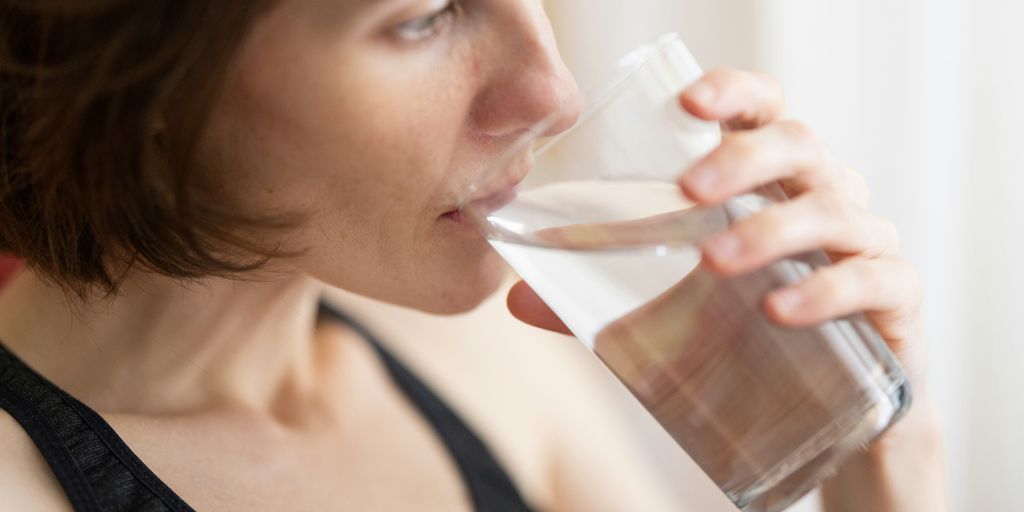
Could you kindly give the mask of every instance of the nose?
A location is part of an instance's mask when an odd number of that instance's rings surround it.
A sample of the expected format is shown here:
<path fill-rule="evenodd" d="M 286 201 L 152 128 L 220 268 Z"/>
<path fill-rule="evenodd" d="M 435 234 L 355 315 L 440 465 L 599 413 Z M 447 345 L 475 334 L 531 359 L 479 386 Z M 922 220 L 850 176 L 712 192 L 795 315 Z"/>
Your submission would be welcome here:
<path fill-rule="evenodd" d="M 503 22 L 504 32 L 495 42 L 495 50 L 488 69 L 493 71 L 475 100 L 471 112 L 473 124 L 477 131 L 490 138 L 509 138 L 524 133 L 543 121 L 549 123 L 545 136 L 560 133 L 573 125 L 581 114 L 583 100 L 578 86 L 559 54 L 550 25 L 543 12 L 526 10 L 510 21 Z"/>

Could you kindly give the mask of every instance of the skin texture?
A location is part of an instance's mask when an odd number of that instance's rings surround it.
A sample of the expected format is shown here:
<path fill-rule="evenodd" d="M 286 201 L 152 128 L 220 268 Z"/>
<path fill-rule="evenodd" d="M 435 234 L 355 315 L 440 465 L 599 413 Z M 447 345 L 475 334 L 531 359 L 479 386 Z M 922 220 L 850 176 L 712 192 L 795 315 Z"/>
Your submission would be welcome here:
<path fill-rule="evenodd" d="M 457 473 L 428 428 L 394 390 L 373 355 L 353 331 L 316 318 L 317 301 L 332 286 L 354 294 L 337 300 L 366 317 L 391 318 L 400 326 L 378 323 L 395 337 L 437 347 L 426 372 L 479 422 L 533 502 L 545 510 L 678 510 L 688 504 L 664 489 L 624 428 L 602 408 L 567 407 L 585 395 L 554 386 L 526 395 L 504 364 L 537 365 L 544 352 L 496 353 L 474 391 L 459 383 L 459 366 L 445 361 L 443 340 L 459 337 L 439 324 L 406 322 L 395 306 L 441 315 L 471 311 L 498 289 L 506 275 L 505 265 L 480 237 L 446 217 L 489 162 L 531 125 L 554 112 L 562 113 L 552 132 L 567 128 L 578 115 L 578 91 L 561 61 L 539 0 L 482 0 L 464 3 L 419 39 L 422 17 L 445 9 L 445 2 L 432 0 L 361 1 L 283 0 L 261 19 L 241 49 L 199 148 L 206 194 L 242 212 L 302 212 L 307 220 L 277 244 L 306 251 L 242 282 L 208 279 L 186 284 L 138 271 L 131 273 L 120 296 L 109 303 L 76 305 L 30 272 L 21 272 L 0 295 L 0 339 L 35 369 L 104 415 L 158 475 L 198 510 L 468 510 Z M 897 252 L 889 225 L 863 212 L 864 182 L 830 158 L 799 124 L 776 122 L 782 109 L 778 86 L 758 75 L 719 70 L 682 96 L 682 106 L 696 115 L 744 129 L 682 178 L 680 189 L 698 201 L 713 201 L 780 177 L 799 205 L 750 219 L 741 256 L 726 257 L 725 242 L 705 248 L 710 262 L 722 272 L 738 272 L 767 260 L 772 252 L 824 246 L 843 258 L 843 264 L 800 285 L 813 306 L 786 309 L 778 294 L 765 305 L 781 322 L 809 322 L 864 308 L 923 383 L 923 367 L 908 360 L 918 349 L 918 283 Z M 829 495 L 848 505 L 847 495 L 893 505 L 869 510 L 909 510 L 928 499 L 941 501 L 938 441 L 918 449 L 896 440 L 935 430 L 934 422 L 918 413 L 900 436 L 888 435 L 861 465 L 840 477 Z M 0 443 L 6 456 L 0 464 L 0 493 L 43 510 L 65 510 L 59 489 L 13 421 L 0 414 Z M 524 321 L 557 331 L 561 322 L 522 284 L 508 296 L 509 310 Z M 710 187 L 699 187 L 699 169 L 716 169 L 720 178 Z M 901 479 L 864 479 L 882 464 Z M 613 477 L 622 484 L 594 489 L 592 476 Z M 880 286 L 847 287 L 853 275 Z M 551 364 L 550 373 L 571 373 L 571 365 Z M 758 243 L 757 236 L 783 241 L 778 245 Z M 485 327 L 501 332 L 496 316 Z M 479 325 L 462 337 L 479 338 Z M 907 477 L 907 467 L 929 468 Z"/>

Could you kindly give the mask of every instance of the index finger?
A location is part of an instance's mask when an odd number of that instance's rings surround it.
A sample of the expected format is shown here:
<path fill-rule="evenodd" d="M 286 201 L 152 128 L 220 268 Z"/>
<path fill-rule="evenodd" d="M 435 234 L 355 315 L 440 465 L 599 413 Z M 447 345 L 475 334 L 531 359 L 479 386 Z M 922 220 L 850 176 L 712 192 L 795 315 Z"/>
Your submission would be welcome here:
<path fill-rule="evenodd" d="M 728 129 L 750 129 L 759 127 L 779 119 L 784 111 L 785 102 L 781 84 L 772 76 L 758 72 L 749 72 L 728 68 L 720 68 L 708 72 L 701 78 L 680 94 L 679 101 L 683 108 L 694 116 L 704 120 L 722 122 Z"/>

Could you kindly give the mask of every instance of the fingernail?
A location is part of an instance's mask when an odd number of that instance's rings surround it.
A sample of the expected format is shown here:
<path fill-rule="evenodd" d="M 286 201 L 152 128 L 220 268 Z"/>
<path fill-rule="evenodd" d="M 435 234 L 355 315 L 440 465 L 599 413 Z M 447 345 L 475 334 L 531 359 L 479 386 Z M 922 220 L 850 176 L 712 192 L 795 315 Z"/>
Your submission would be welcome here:
<path fill-rule="evenodd" d="M 705 81 L 698 81 L 688 88 L 687 93 L 691 98 L 694 101 L 705 107 L 710 107 L 714 101 L 716 96 L 716 90 L 711 84 Z"/>
<path fill-rule="evenodd" d="M 692 169 L 682 178 L 687 187 L 702 197 L 707 197 L 711 195 L 720 180 L 718 171 L 714 168 L 706 165 L 702 165 Z"/>
<path fill-rule="evenodd" d="M 804 301 L 804 297 L 802 293 L 794 289 L 786 289 L 774 293 L 771 299 L 773 307 L 778 313 L 784 316 L 790 316 L 800 308 Z"/>
<path fill-rule="evenodd" d="M 704 250 L 717 262 L 731 261 L 738 257 L 742 251 L 742 242 L 738 236 L 732 233 L 723 233 L 712 238 L 704 244 Z"/>

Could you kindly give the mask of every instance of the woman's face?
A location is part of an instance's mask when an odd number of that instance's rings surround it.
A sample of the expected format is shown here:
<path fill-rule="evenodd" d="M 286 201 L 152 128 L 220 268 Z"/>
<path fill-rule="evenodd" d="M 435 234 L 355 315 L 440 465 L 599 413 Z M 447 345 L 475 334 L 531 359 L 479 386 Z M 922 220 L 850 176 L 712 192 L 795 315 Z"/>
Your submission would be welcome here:
<path fill-rule="evenodd" d="M 307 251 L 287 264 L 326 282 L 376 299 L 441 314 L 468 311 L 496 290 L 506 271 L 502 262 L 480 235 L 446 214 L 454 210 L 468 185 L 484 174 L 486 166 L 530 126 L 555 112 L 564 117 L 556 129 L 570 125 L 578 114 L 579 97 L 575 83 L 561 61 L 540 0 L 281 0 L 258 21 L 241 49 L 200 146 L 199 160 L 212 170 L 211 186 L 227 205 L 246 214 L 302 211 L 309 217 L 286 238 L 286 248 Z M 508 176 L 521 172 L 511 168 L 501 174 Z"/>

